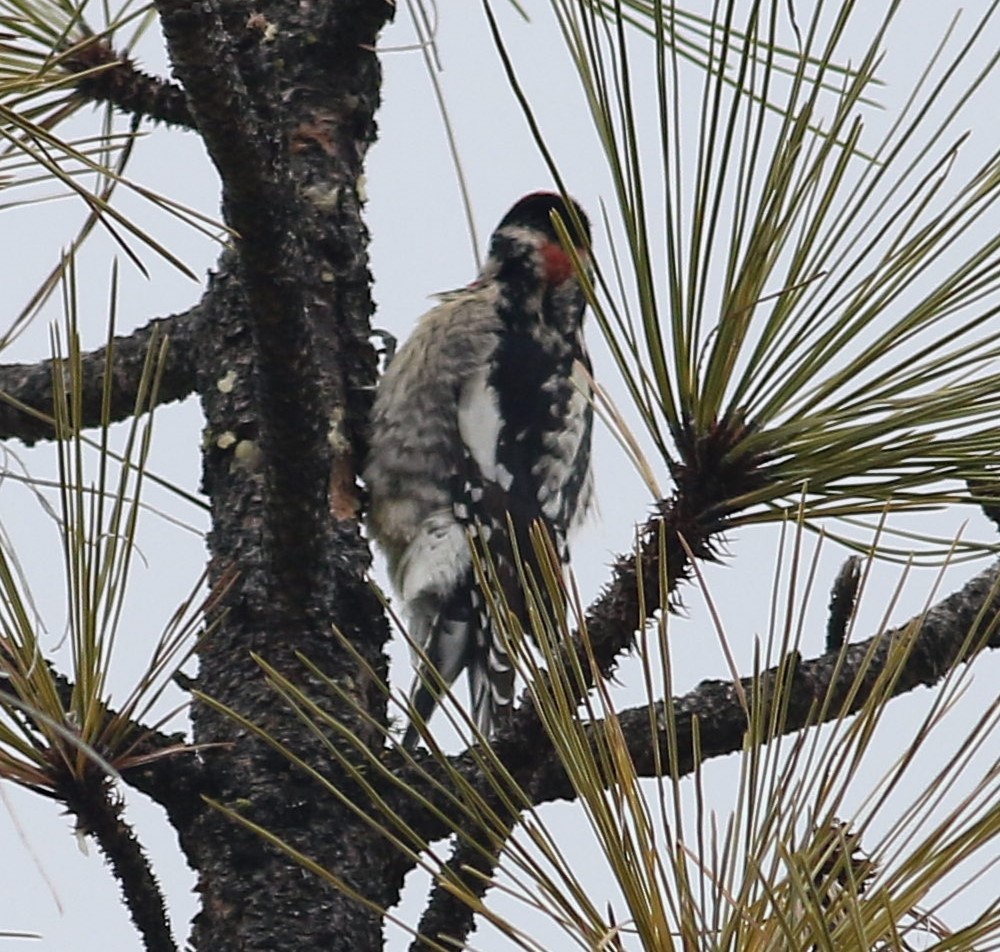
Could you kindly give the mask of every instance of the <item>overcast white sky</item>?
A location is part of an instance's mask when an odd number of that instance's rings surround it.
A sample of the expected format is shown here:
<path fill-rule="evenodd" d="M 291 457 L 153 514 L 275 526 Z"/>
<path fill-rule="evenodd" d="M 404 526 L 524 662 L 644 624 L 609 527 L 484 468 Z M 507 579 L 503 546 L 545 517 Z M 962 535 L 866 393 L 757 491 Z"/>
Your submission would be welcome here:
<path fill-rule="evenodd" d="M 379 117 L 381 140 L 371 154 L 367 181 L 378 324 L 404 337 L 435 291 L 463 285 L 475 274 L 474 259 L 446 146 L 419 52 L 386 53 L 384 105 Z M 0 929 L 41 932 L 41 942 L 0 941 L 0 946 L 51 952 L 128 952 L 141 948 L 100 856 L 79 850 L 66 816 L 8 785 L 0 785 Z M 443 9 L 438 41 L 444 71 L 441 75 L 474 201 L 480 248 L 498 218 L 519 195 L 552 184 L 503 77 L 479 4 L 449 4 Z M 540 4 L 537 22 L 525 26 L 507 9 L 500 16 L 520 73 L 571 189 L 596 220 L 600 199 L 611 199 L 609 180 L 572 72 Z M 144 521 L 133 582 L 134 592 L 116 662 L 116 680 L 124 689 L 142 669 L 154 634 L 194 583 L 205 552 L 197 531 L 180 530 L 152 515 Z M 778 530 L 760 529 L 730 538 L 731 561 L 705 573 L 742 671 L 749 671 L 754 637 L 766 634 Z M 598 434 L 596 462 L 600 511 L 575 544 L 577 572 L 585 601 L 603 584 L 611 554 L 629 548 L 633 525 L 647 512 L 648 495 L 607 434 Z M 53 646 L 60 641 L 65 615 L 57 532 L 25 490 L 9 481 L 0 484 L 0 519 L 18 547 Z M 0 234 L 7 308 L 15 309 L 52 264 L 82 212 L 66 201 L 5 214 Z M 911 90 L 955 11 L 952 4 L 909 3 L 887 42 L 881 98 L 887 112 L 865 116 L 875 128 L 890 121 Z M 218 206 L 215 176 L 194 136 L 157 129 L 139 149 L 131 174 L 141 182 L 212 214 Z M 149 255 L 150 280 L 123 262 L 119 331 L 193 304 L 201 289 Z M 702 597 L 692 588 L 686 595 L 687 614 L 671 625 L 676 687 L 685 692 L 707 677 L 726 677 L 727 670 Z M 130 796 L 129 816 L 148 845 L 170 899 L 177 937 L 183 941 L 194 909 L 193 882 L 157 809 Z M 195 400 L 158 411 L 152 468 L 188 490 L 198 488 L 200 416 Z M 105 334 L 109 244 L 97 237 L 80 258 L 82 332 L 86 349 L 99 345 Z M 997 149 L 998 73 L 970 104 L 957 128 L 974 131 L 958 166 L 969 173 Z M 607 890 L 607 877 L 573 807 L 560 805 L 541 811 L 558 827 L 597 896 Z M 213 266 L 215 247 L 162 215 L 144 213 L 151 229 L 200 273 Z M 820 563 L 819 588 L 810 601 L 803 652 L 821 652 L 828 584 L 845 553 L 828 543 Z M 954 737 L 995 698 L 1000 658 L 977 660 L 975 684 L 954 715 Z M 879 742 L 886 762 L 929 703 L 928 691 L 894 702 Z M 900 571 L 886 568 L 863 606 L 857 631 L 864 636 L 876 630 Z M 39 320 L 0 360 L 35 360 L 48 354 L 48 326 Z M 706 766 L 707 787 L 718 791 L 712 805 L 724 816 L 735 781 L 734 758 Z M 934 575 L 926 569 L 913 575 L 891 618 L 901 622 L 921 608 Z M 157 490 L 146 498 L 202 530 L 205 515 Z M 13 445 L 34 475 L 52 475 L 55 454 L 51 445 L 27 452 Z M 956 915 L 994 899 L 1000 884 L 995 871 L 961 902 Z M 637 703 L 642 697 L 635 664 L 624 664 L 620 672 L 622 703 Z M 591 342 L 598 376 L 615 391 L 613 367 L 594 329 Z M 396 24 L 384 36 L 386 46 L 408 43 L 412 36 L 403 4 Z M 962 511 L 935 517 L 936 532 L 953 535 L 971 514 Z M 496 952 L 508 947 L 500 936 L 482 929 L 473 940 L 476 947 Z M 404 904 L 404 916 L 421 907 L 427 884 L 413 881 Z M 952 568 L 940 592 L 950 592 L 981 565 Z M 959 32 L 966 30 L 989 4 L 978 0 L 965 4 Z M 153 38 L 139 52 L 148 69 L 165 68 Z M 860 57 L 868 33 L 860 19 L 846 56 Z M 969 531 L 989 538 L 989 524 L 973 515 Z M 404 650 L 395 653 L 400 680 L 408 681 Z M 606 261 L 606 239 L 598 232 L 595 254 Z M 392 934 L 387 948 L 404 949 L 403 936 Z M 638 75 L 636 86 L 654 88 L 652 76 Z M 686 81 L 696 90 L 701 78 L 691 69 Z M 60 317 L 54 304 L 46 318 Z"/>

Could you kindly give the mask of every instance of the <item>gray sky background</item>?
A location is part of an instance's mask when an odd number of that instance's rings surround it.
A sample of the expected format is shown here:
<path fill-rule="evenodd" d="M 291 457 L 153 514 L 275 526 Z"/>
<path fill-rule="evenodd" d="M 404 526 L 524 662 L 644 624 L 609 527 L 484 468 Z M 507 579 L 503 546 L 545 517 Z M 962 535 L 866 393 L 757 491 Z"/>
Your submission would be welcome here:
<path fill-rule="evenodd" d="M 386 52 L 384 103 L 367 177 L 377 324 L 403 338 L 437 291 L 466 284 L 476 266 L 447 149 L 420 53 Z M 79 849 L 69 822 L 53 806 L 3 783 L 0 798 L 0 929 L 35 931 L 45 936 L 40 942 L 0 940 L 0 946 L 50 952 L 132 951 L 141 947 L 96 848 Z M 473 197 L 480 250 L 496 221 L 519 195 L 552 184 L 506 82 L 478 4 L 450 4 L 442 10 L 438 42 L 444 70 L 441 75 Z M 541 4 L 536 23 L 524 24 L 508 9 L 499 11 L 514 60 L 570 188 L 597 221 L 601 198 L 610 201 L 610 183 L 575 78 Z M 189 523 L 191 532 L 148 513 L 142 525 L 132 593 L 115 660 L 114 683 L 125 691 L 142 670 L 154 637 L 192 586 L 204 561 L 204 513 L 150 486 L 145 501 Z M 779 531 L 766 528 L 733 535 L 727 564 L 706 569 L 706 581 L 742 672 L 749 672 L 755 637 L 766 637 Z M 576 568 L 584 602 L 603 584 L 612 554 L 629 548 L 634 524 L 647 513 L 650 497 L 607 433 L 601 432 L 595 450 L 600 510 L 575 542 Z M 8 479 L 0 484 L 0 520 L 15 544 L 48 630 L 44 643 L 58 646 L 66 616 L 58 533 L 27 490 Z M 7 308 L 17 308 L 52 265 L 82 216 L 80 205 L 67 200 L 4 213 L 0 235 Z M 864 118 L 876 133 L 892 122 L 958 8 L 951 4 L 909 3 L 886 42 L 881 114 L 870 109 Z M 209 213 L 217 211 L 216 178 L 195 136 L 158 129 L 140 146 L 130 172 L 136 180 Z M 728 670 L 702 594 L 688 587 L 685 614 L 670 621 L 675 687 L 686 692 L 704 678 L 725 678 Z M 122 262 L 118 331 L 194 304 L 201 289 L 148 253 L 149 280 Z M 183 941 L 194 909 L 193 881 L 157 808 L 130 794 L 128 815 L 147 844 L 171 903 L 176 935 Z M 200 414 L 195 400 L 157 411 L 152 470 L 190 491 L 198 488 Z M 98 346 L 105 336 L 111 243 L 96 235 L 80 257 L 81 332 L 85 350 Z M 956 130 L 973 130 L 953 173 L 959 184 L 997 149 L 996 111 L 1000 74 L 995 72 L 963 113 Z M 931 702 L 931 692 L 919 691 L 893 703 L 875 743 L 876 756 L 858 778 L 856 806 L 872 782 L 901 749 Z M 1000 658 L 978 659 L 972 685 L 926 758 L 925 777 L 950 754 L 947 738 L 959 738 L 995 698 Z M 556 804 L 543 810 L 596 896 L 608 894 L 608 877 L 576 807 Z M 217 248 L 191 230 L 129 199 L 159 239 L 201 274 L 213 265 Z M 821 653 L 828 587 L 846 552 L 828 541 L 820 557 L 816 588 L 805 616 L 804 654 Z M 857 636 L 866 637 L 877 628 L 903 571 L 880 566 L 857 620 Z M 0 357 L 4 362 L 36 360 L 48 354 L 48 322 L 61 318 L 58 302 Z M 724 821 L 736 786 L 736 758 L 709 762 L 703 774 L 713 807 Z M 900 623 L 922 608 L 937 572 L 922 568 L 911 573 L 890 617 Z M 919 522 L 944 535 L 967 533 L 990 539 L 990 525 L 965 509 Z M 957 921 L 996 898 L 1000 875 L 993 870 L 953 906 Z M 30 451 L 11 446 L 34 476 L 53 477 L 55 452 L 49 444 Z M 637 664 L 625 662 L 615 697 L 625 706 L 643 701 Z M 598 377 L 624 400 L 597 330 L 589 334 Z M 412 921 L 426 894 L 426 879 L 413 875 L 400 914 Z M 402 3 L 395 24 L 382 39 L 386 47 L 409 43 L 413 35 Z M 982 567 L 982 563 L 949 568 L 937 593 L 945 595 Z M 655 84 L 638 42 L 636 88 L 647 88 L 652 109 Z M 481 928 L 473 946 L 494 952 L 511 947 L 497 934 Z M 139 49 L 146 68 L 165 69 L 154 37 Z M 963 37 L 987 3 L 966 3 L 957 33 Z M 405 649 L 396 645 L 393 654 L 396 683 L 410 680 Z M 860 57 L 868 31 L 859 17 L 855 49 L 846 48 L 842 58 Z M 691 67 L 683 77 L 687 90 L 698 90 L 701 76 Z M 607 262 L 607 239 L 597 228 L 596 255 Z M 404 935 L 391 931 L 387 949 L 405 949 Z M 540 925 L 557 948 L 563 947 L 549 924 Z M 174 690 L 163 709 L 184 701 Z M 656 154 L 647 164 L 655 183 Z M 870 4 L 873 20 L 883 4 Z M 806 538 L 807 558 L 816 541 Z"/>

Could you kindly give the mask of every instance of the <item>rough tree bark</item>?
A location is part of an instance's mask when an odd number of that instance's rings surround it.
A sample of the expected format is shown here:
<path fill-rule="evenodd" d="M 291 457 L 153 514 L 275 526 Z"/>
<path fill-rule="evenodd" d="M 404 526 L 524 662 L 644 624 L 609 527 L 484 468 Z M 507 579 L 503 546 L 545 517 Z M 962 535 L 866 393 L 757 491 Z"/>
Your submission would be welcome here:
<path fill-rule="evenodd" d="M 224 219 L 237 234 L 234 254 L 222 263 L 210 291 L 221 303 L 203 320 L 195 349 L 196 383 L 206 418 L 203 488 L 211 498 L 210 580 L 215 583 L 235 568 L 237 577 L 220 607 L 219 624 L 200 653 L 199 690 L 257 724 L 332 776 L 338 772 L 293 712 L 277 703 L 252 654 L 256 653 L 288 678 L 318 688 L 296 656 L 300 652 L 335 678 L 363 709 L 379 716 L 382 702 L 332 636 L 331 625 L 345 633 L 377 670 L 383 671 L 387 627 L 365 577 L 370 558 L 357 524 L 356 472 L 376 365 L 367 334 L 372 310 L 360 189 L 364 157 L 375 136 L 374 116 L 379 94 L 379 66 L 372 47 L 392 8 L 381 0 L 310 5 L 221 3 L 215 6 L 170 1 L 157 5 L 175 74 L 187 93 L 191 114 L 221 177 Z M 191 832 L 202 903 L 191 941 L 203 950 L 376 949 L 383 944 L 380 918 L 208 807 L 196 815 Z M 193 712 L 195 742 L 227 745 L 204 756 L 208 785 L 215 798 L 313 857 L 360 893 L 390 905 L 399 888 L 386 874 L 386 852 L 355 816 L 232 720 L 196 701 Z M 339 718 L 361 729 L 350 706 L 331 697 L 328 702 Z"/>

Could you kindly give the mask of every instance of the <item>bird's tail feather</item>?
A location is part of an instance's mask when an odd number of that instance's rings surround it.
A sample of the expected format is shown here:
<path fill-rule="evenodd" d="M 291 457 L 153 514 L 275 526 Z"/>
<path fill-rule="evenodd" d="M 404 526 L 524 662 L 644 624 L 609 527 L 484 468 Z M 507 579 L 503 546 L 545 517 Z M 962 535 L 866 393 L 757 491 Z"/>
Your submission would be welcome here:
<path fill-rule="evenodd" d="M 513 695 L 515 673 L 507 652 L 491 631 L 488 621 L 478 617 L 474 632 L 468 620 L 457 621 L 439 618 L 432 636 L 426 643 L 427 661 L 435 667 L 433 672 L 425 662 L 420 665 L 410 695 L 414 718 L 417 723 L 426 722 L 433 713 L 445 688 L 450 687 L 463 668 L 467 669 L 472 716 L 481 733 L 487 737 L 504 711 L 509 710 Z M 403 743 L 409 750 L 415 747 L 421 735 L 412 720 L 405 733 Z"/>
<path fill-rule="evenodd" d="M 437 705 L 443 692 L 452 684 L 467 662 L 471 640 L 468 621 L 464 619 L 451 619 L 439 615 L 432 624 L 429 637 L 423 642 L 427 660 L 420 662 L 411 690 L 410 699 L 414 716 L 404 735 L 403 746 L 412 750 L 416 745 L 420 735 L 413 721 L 427 722 Z"/>

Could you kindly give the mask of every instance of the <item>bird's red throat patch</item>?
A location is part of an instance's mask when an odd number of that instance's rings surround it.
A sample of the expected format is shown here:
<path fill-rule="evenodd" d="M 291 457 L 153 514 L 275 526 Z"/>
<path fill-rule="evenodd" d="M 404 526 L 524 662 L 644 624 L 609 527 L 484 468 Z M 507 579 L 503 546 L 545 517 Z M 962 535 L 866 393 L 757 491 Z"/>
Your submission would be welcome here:
<path fill-rule="evenodd" d="M 574 271 L 572 258 L 558 242 L 546 242 L 541 246 L 541 251 L 545 269 L 546 280 L 550 285 L 560 284 L 573 275 Z"/>

